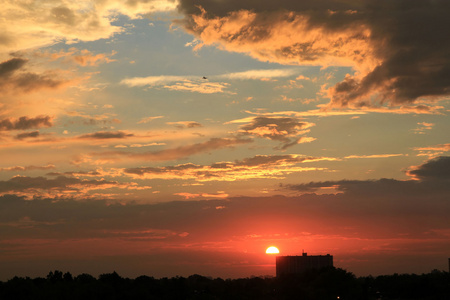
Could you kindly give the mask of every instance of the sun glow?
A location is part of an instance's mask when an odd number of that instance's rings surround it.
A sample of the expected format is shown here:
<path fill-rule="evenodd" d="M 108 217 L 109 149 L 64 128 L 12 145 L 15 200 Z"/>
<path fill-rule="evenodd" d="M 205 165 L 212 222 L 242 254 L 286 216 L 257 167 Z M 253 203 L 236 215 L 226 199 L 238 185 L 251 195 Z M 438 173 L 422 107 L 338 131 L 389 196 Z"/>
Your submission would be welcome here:
<path fill-rule="evenodd" d="M 278 254 L 279 252 L 278 248 L 273 246 L 270 247 L 266 249 L 266 254 Z"/>

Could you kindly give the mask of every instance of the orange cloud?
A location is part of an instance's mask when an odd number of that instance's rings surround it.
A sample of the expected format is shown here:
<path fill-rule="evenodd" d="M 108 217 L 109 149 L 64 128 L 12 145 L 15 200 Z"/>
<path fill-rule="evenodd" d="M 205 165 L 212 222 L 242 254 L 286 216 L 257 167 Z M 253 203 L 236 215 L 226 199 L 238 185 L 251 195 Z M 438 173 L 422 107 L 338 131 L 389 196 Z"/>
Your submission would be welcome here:
<path fill-rule="evenodd" d="M 55 165 L 49 164 L 45 166 L 37 166 L 31 165 L 23 167 L 24 166 L 16 166 L 12 167 L 0 168 L 0 171 L 7 171 L 20 172 L 25 171 L 44 170 L 54 169 L 56 168 Z"/>
<path fill-rule="evenodd" d="M 193 121 L 179 121 L 175 122 L 167 122 L 166 124 L 175 126 L 176 127 L 180 129 L 186 128 L 190 128 L 203 127 L 203 125 L 197 122 Z"/>
<path fill-rule="evenodd" d="M 373 155 L 352 155 L 344 157 L 347 159 L 360 158 L 384 158 L 395 157 L 402 156 L 405 154 L 377 154 Z"/>
<path fill-rule="evenodd" d="M 166 0 L 142 0 L 128 1 L 110 0 L 97 2 L 87 1 L 75 1 L 69 2 L 62 0 L 57 0 L 45 3 L 39 2 L 33 2 L 26 5 L 16 1 L 7 1 L 2 4 L 2 9 L 0 13 L 0 27 L 5 29 L 1 34 L 0 53 L 11 52 L 40 47 L 52 44 L 63 39 L 69 44 L 79 41 L 93 41 L 104 38 L 109 38 L 118 33 L 124 32 L 126 28 L 111 24 L 118 13 L 134 19 L 140 18 L 145 14 L 156 12 L 175 10 L 177 4 L 176 1 Z M 20 22 L 21 26 L 9 26 L 11 24 Z"/>
<path fill-rule="evenodd" d="M 216 198 L 223 199 L 228 197 L 229 195 L 225 193 L 219 193 L 215 194 L 207 193 L 189 193 L 183 192 L 185 193 L 176 193 L 173 195 L 181 196 L 185 198 L 183 199 L 190 200 L 188 199 L 207 198 Z"/>
<path fill-rule="evenodd" d="M 420 126 L 412 131 L 417 134 L 425 134 L 427 130 L 432 130 L 433 126 L 435 125 L 434 123 L 420 122 L 416 124 Z"/>
<path fill-rule="evenodd" d="M 441 144 L 433 146 L 424 147 L 420 147 L 412 148 L 416 151 L 420 151 L 419 152 L 418 156 L 422 156 L 435 157 L 440 155 L 446 152 L 450 151 L 450 143 L 448 144 Z"/>
<path fill-rule="evenodd" d="M 89 51 L 85 49 L 86 50 L 81 50 L 81 53 L 72 57 L 74 61 L 81 65 L 82 66 L 96 66 L 100 63 L 104 62 L 105 63 L 109 63 L 117 60 L 109 58 L 115 54 L 114 50 L 110 55 L 104 54 L 98 54 L 94 55 Z"/>
<path fill-rule="evenodd" d="M 311 142 L 315 140 L 315 138 L 309 137 L 296 137 L 305 134 L 309 132 L 309 128 L 316 124 L 302 121 L 294 117 L 257 116 L 245 119 L 232 121 L 228 123 L 240 123 L 248 121 L 250 123 L 240 126 L 239 134 L 245 136 L 249 135 L 281 142 L 281 144 L 278 149 L 284 150 L 297 144 Z"/>
<path fill-rule="evenodd" d="M 290 154 L 292 155 L 260 155 L 233 162 L 219 162 L 209 165 L 198 165 L 190 163 L 173 166 L 159 167 L 148 167 L 128 168 L 123 170 L 123 173 L 134 178 L 157 179 L 192 179 L 198 181 L 234 181 L 258 178 L 275 178 L 282 179 L 288 174 L 299 172 L 326 170 L 326 168 L 308 167 L 303 167 L 297 166 L 300 164 L 319 161 L 333 161 L 338 159 L 326 157 L 309 157 Z"/>

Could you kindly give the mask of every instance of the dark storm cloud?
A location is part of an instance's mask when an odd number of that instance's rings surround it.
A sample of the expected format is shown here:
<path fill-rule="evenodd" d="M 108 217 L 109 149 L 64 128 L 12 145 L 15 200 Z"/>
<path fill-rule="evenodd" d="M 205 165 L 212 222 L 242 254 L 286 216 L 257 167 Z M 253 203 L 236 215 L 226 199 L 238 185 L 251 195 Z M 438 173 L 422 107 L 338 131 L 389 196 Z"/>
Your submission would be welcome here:
<path fill-rule="evenodd" d="M 9 119 L 11 118 L 0 120 L 0 131 L 21 130 L 25 130 L 34 128 L 49 127 L 53 126 L 52 117 L 48 116 L 40 116 L 32 118 L 25 116 L 16 119 Z"/>
<path fill-rule="evenodd" d="M 84 139 L 122 139 L 134 136 L 134 134 L 131 134 L 120 131 L 113 132 L 101 131 L 102 132 L 97 132 L 89 134 L 82 135 L 77 138 Z"/>
<path fill-rule="evenodd" d="M 261 60 L 267 60 L 288 64 L 309 64 L 328 65 L 333 64 L 333 59 L 341 63 L 354 66 L 360 73 L 353 76 L 349 76 L 329 90 L 332 106 L 369 106 L 374 104 L 387 103 L 396 105 L 418 103 L 424 96 L 432 100 L 450 94 L 450 39 L 446 38 L 450 27 L 450 2 L 446 0 L 413 0 L 299 1 L 284 0 L 278 1 L 233 0 L 228 1 L 190 0 L 180 0 L 179 10 L 186 15 L 184 25 L 187 30 L 209 45 L 220 44 L 230 51 L 247 53 Z"/>
<path fill-rule="evenodd" d="M 416 167 L 413 169 L 408 171 L 407 174 L 421 180 L 450 180 L 450 156 L 441 156 L 430 160 L 421 165 Z"/>
<path fill-rule="evenodd" d="M 16 90 L 23 92 L 28 92 L 44 88 L 48 88 L 53 89 L 58 87 L 65 83 L 65 80 L 55 79 L 56 74 L 50 73 L 41 73 L 43 74 L 34 73 L 23 70 L 28 60 L 21 58 L 14 58 L 0 63 L 0 91 L 9 92 Z"/>

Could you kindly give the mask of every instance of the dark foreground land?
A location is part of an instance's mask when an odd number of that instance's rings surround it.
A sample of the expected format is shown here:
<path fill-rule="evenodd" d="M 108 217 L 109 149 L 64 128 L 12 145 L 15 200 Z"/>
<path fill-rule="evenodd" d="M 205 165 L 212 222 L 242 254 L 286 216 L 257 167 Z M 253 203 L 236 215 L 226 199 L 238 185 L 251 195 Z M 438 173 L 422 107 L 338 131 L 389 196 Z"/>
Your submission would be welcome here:
<path fill-rule="evenodd" d="M 256 277 L 240 279 L 232 279 L 210 278 L 198 275 L 193 275 L 186 278 L 180 277 L 156 279 L 152 277 L 142 276 L 133 279 L 123 278 L 115 272 L 101 275 L 97 278 L 87 274 L 82 274 L 74 277 L 69 273 L 63 273 L 59 271 L 50 272 L 46 278 L 28 278 L 15 277 L 5 282 L 0 282 L 0 299 L 81 299 L 85 300 L 94 299 L 222 299 L 297 299 L 302 300 L 353 299 L 362 300 L 383 299 L 439 299 L 446 300 L 450 299 L 450 277 L 448 272 L 434 271 L 430 273 L 421 275 L 409 274 L 398 274 L 374 277 L 356 277 L 351 273 L 338 268 L 329 268 L 320 270 L 311 270 L 299 275 L 295 275 L 278 278 L 266 278 Z"/>

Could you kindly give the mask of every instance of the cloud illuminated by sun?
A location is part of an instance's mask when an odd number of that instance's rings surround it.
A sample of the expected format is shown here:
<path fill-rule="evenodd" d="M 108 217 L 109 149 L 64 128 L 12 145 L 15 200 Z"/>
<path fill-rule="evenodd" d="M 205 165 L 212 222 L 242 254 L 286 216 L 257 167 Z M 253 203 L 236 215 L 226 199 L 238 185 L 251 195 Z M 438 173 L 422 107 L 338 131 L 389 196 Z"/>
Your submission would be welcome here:
<path fill-rule="evenodd" d="M 277 254 L 279 253 L 279 249 L 276 247 L 272 246 L 266 249 L 266 254 Z"/>

